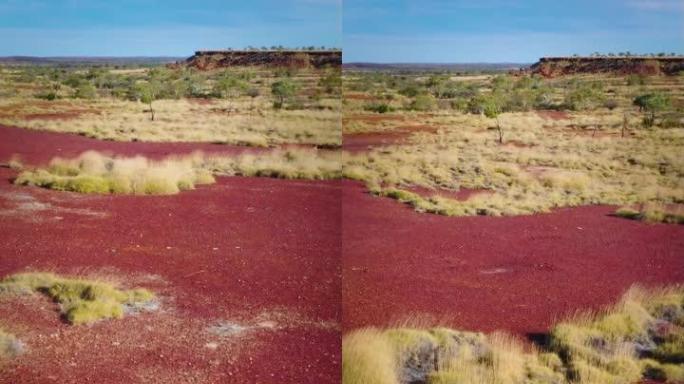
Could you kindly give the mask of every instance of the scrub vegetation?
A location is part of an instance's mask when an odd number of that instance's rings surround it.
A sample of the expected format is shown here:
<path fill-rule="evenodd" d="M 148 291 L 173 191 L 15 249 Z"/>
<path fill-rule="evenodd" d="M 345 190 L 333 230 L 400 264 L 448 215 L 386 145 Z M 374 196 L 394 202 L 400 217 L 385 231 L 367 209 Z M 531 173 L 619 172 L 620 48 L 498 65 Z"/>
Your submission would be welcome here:
<path fill-rule="evenodd" d="M 214 179 L 210 172 L 199 168 L 200 158 L 191 156 L 183 158 L 171 158 L 161 161 L 152 161 L 140 156 L 129 158 L 121 158 L 109 157 L 94 151 L 88 151 L 73 159 L 54 158 L 46 169 L 40 169 L 23 171 L 14 182 L 23 185 L 34 185 L 51 189 L 84 193 L 94 193 L 105 194 L 109 193 L 132 194 L 173 194 L 183 190 L 193 189 L 196 185 L 213 183 Z"/>
<path fill-rule="evenodd" d="M 341 142 L 339 123 L 340 106 L 340 68 L 307 69 L 285 68 L 274 69 L 256 68 L 236 68 L 202 71 L 189 68 L 171 69 L 160 67 L 121 70 L 110 67 L 54 67 L 23 66 L 0 68 L 0 124 L 43 130 L 73 133 L 100 139 L 123 141 L 193 141 L 255 146 L 272 146 L 288 143 L 305 144 L 336 148 Z"/>
<path fill-rule="evenodd" d="M 548 344 L 532 348 L 526 347 L 518 339 L 499 333 L 487 335 L 444 328 L 426 328 L 361 329 L 350 333 L 343 338 L 343 383 L 348 384 L 374 383 L 387 384 L 400 384 L 414 382 L 461 384 L 499 384 L 532 383 L 630 384 L 649 379 L 672 383 L 682 382 L 684 376 L 684 288 L 678 287 L 650 290 L 634 287 L 627 292 L 618 304 L 608 310 L 598 313 L 580 315 L 556 325 L 550 332 Z"/>
<path fill-rule="evenodd" d="M 373 194 L 398 199 L 419 211 L 448 215 L 516 215 L 546 212 L 554 208 L 594 204 L 626 206 L 645 204 L 675 207 L 684 203 L 684 76 L 643 78 L 643 83 L 633 83 L 628 78 L 590 75 L 548 79 L 529 75 L 453 76 L 438 74 L 350 73 L 345 74 L 343 133 L 347 138 L 370 133 L 391 137 L 394 132 L 406 132 L 407 126 L 418 127 L 403 137 L 359 151 L 346 151 L 343 158 L 343 177 L 364 182 Z M 437 193 L 415 193 L 415 187 L 437 191 L 480 190 L 488 193 L 477 193 L 464 200 L 453 199 Z M 416 109 L 416 104 L 427 104 L 417 98 L 422 95 L 433 99 L 428 107 Z M 678 221 L 668 216 L 663 222 Z M 385 104 L 387 108 L 375 108 L 379 103 Z"/>
<path fill-rule="evenodd" d="M 89 324 L 99 320 L 121 318 L 128 308 L 132 309 L 143 306 L 154 299 L 154 294 L 144 289 L 122 290 L 111 284 L 103 282 L 78 278 L 67 278 L 48 273 L 21 273 L 6 277 L 0 281 L 0 294 L 24 294 L 39 293 L 47 296 L 59 304 L 60 311 L 66 321 L 72 324 Z"/>
<path fill-rule="evenodd" d="M 272 177 L 291 179 L 331 179 L 340 177 L 339 156 L 336 152 L 302 148 L 233 156 L 205 155 L 200 152 L 184 156 L 176 156 L 157 161 L 140 156 L 130 157 L 114 157 L 93 151 L 88 151 L 73 159 L 54 158 L 47 167 L 22 171 L 15 180 L 16 184 L 37 186 L 57 190 L 83 193 L 106 194 L 166 195 L 192 189 L 198 185 L 215 183 L 214 175 L 229 176 L 249 176 Z"/>

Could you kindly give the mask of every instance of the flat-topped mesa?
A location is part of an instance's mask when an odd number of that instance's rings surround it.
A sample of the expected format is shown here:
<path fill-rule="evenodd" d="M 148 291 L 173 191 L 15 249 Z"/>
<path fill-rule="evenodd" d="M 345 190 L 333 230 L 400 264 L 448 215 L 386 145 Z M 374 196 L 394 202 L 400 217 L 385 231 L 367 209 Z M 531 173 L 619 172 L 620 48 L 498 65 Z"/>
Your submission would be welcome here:
<path fill-rule="evenodd" d="M 552 77 L 566 75 L 590 73 L 609 73 L 623 75 L 631 74 L 648 75 L 677 75 L 684 70 L 684 56 L 667 56 L 663 57 L 641 56 L 621 56 L 609 57 L 602 56 L 600 57 L 543 57 L 536 63 L 530 67 L 529 72 L 548 77 Z"/>
<path fill-rule="evenodd" d="M 334 67 L 340 67 L 342 62 L 342 53 L 338 50 L 201 50 L 195 52 L 195 55 L 189 58 L 183 63 L 179 63 L 176 65 L 184 65 L 196 68 L 200 70 L 210 70 L 220 68 L 241 66 L 246 67 L 254 66 L 265 67 L 317 68 Z"/>

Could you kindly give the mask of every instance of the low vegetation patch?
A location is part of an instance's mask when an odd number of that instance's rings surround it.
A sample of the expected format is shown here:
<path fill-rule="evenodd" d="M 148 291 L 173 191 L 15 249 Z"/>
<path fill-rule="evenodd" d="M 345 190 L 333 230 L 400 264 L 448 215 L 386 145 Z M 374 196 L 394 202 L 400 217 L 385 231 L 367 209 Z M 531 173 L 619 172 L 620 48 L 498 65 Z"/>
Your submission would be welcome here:
<path fill-rule="evenodd" d="M 73 159 L 54 158 L 46 169 L 28 170 L 21 173 L 14 182 L 23 185 L 33 185 L 63 191 L 72 191 L 82 193 L 93 193 L 106 194 L 110 193 L 131 194 L 175 194 L 182 190 L 194 189 L 195 185 L 213 183 L 214 179 L 211 173 L 199 167 L 202 158 L 190 156 L 182 158 L 171 158 L 161 161 L 152 161 L 140 156 L 129 158 L 119 158 L 107 156 L 93 151 L 88 151 Z"/>
<path fill-rule="evenodd" d="M 143 289 L 123 290 L 104 282 L 75 278 L 67 278 L 48 273 L 19 273 L 0 280 L 0 293 L 27 294 L 37 292 L 46 295 L 59 304 L 62 315 L 70 324 L 87 324 L 104 319 L 122 318 L 127 309 L 140 308 L 154 299 L 154 294 L 147 290 Z"/>
<path fill-rule="evenodd" d="M 341 177 L 340 161 L 338 152 L 303 148 L 293 148 L 255 154 L 244 154 L 236 156 L 209 156 L 198 152 L 191 155 L 172 157 L 159 161 L 153 161 L 140 156 L 129 158 L 108 156 L 95 151 L 88 151 L 73 159 L 54 158 L 46 168 L 22 171 L 14 182 L 20 185 L 32 185 L 57 190 L 101 194 L 134 194 L 147 195 L 174 194 L 184 190 L 193 189 L 196 185 L 215 183 L 214 175 L 229 176 L 272 177 L 290 179 L 332 179 Z"/>
<path fill-rule="evenodd" d="M 314 149 L 299 148 L 299 149 L 276 150 L 271 152 L 259 154 L 245 154 L 235 157 L 210 157 L 206 159 L 206 167 L 219 175 L 261 177 L 270 177 L 290 179 L 333 179 L 341 177 L 341 168 L 339 154 L 333 151 L 321 151 Z"/>
<path fill-rule="evenodd" d="M 343 85 L 346 93 L 363 96 L 345 99 L 343 133 L 370 132 L 397 133 L 408 123 L 437 127 L 434 132 L 414 132 L 401 143 L 346 153 L 343 157 L 343 177 L 363 181 L 372 193 L 403 201 L 418 211 L 447 215 L 517 215 L 547 212 L 555 208 L 597 204 L 624 206 L 650 204 L 667 206 L 684 203 L 684 139 L 683 78 L 677 76 L 651 77 L 646 81 L 634 81 L 623 76 L 603 75 L 570 76 L 548 79 L 536 76 L 455 76 L 443 73 L 348 72 Z M 446 197 L 427 197 L 409 193 L 415 187 L 442 190 L 479 189 L 491 192 L 460 201 Z M 370 113 L 368 97 L 379 100 L 394 111 L 391 116 Z M 666 215 L 665 221 L 677 221 L 676 217 Z M 651 124 L 641 124 L 646 117 Z"/>
<path fill-rule="evenodd" d="M 339 125 L 341 76 L 337 69 L 232 68 L 210 71 L 198 71 L 186 68 L 169 69 L 164 67 L 132 68 L 124 71 L 105 66 L 92 67 L 76 66 L 72 67 L 32 66 L 28 65 L 0 71 L 0 123 L 25 128 L 74 133 L 100 139 L 127 141 L 181 142 L 198 141 L 263 147 L 289 143 L 309 144 L 329 147 L 341 145 Z"/>
<path fill-rule="evenodd" d="M 0 330 L 0 363 L 4 359 L 11 358 L 20 354 L 24 351 L 24 344 L 19 340 L 12 334 L 8 333 L 1 329 Z"/>
<path fill-rule="evenodd" d="M 345 153 L 343 157 L 343 173 L 346 178 L 363 181 L 374 194 L 395 198 L 414 207 L 417 211 L 451 215 L 517 215 L 547 212 L 554 208 L 596 204 L 623 205 L 646 204 L 680 204 L 684 202 L 684 163 L 679 155 L 684 149 L 684 132 L 681 128 L 643 130 L 635 133 L 629 138 L 612 137 L 598 138 L 590 135 L 568 134 L 543 126 L 543 124 L 570 124 L 566 122 L 542 122 L 540 117 L 529 114 L 500 116 L 506 140 L 516 145 L 503 145 L 499 143 L 498 135 L 486 118 L 465 115 L 433 118 L 429 121 L 445 126 L 437 134 L 415 133 L 406 144 L 389 146 L 356 153 Z M 457 191 L 461 188 L 490 190 L 490 194 L 474 196 L 464 201 L 438 197 L 426 198 L 406 192 L 414 186 Z M 620 119 L 616 118 L 614 131 L 619 132 Z"/>
<path fill-rule="evenodd" d="M 634 220 L 650 222 L 657 222 L 675 224 L 684 224 L 684 213 L 682 212 L 681 205 L 678 205 L 676 209 L 669 209 L 661 205 L 655 204 L 645 204 L 638 208 L 628 207 L 619 208 L 615 213 L 616 216 Z"/>
<path fill-rule="evenodd" d="M 556 383 L 561 384 L 632 384 L 644 378 L 674 383 L 684 381 L 684 288 L 677 287 L 648 291 L 638 288 L 631 288 L 615 307 L 602 313 L 579 316 L 555 326 L 551 331 L 548 344 L 532 350 L 525 349 L 520 341 L 510 336 L 498 333 L 487 335 L 444 328 L 423 329 L 413 328 L 376 329 L 372 328 L 358 330 L 345 336 L 343 340 L 343 383 L 348 384 L 374 383 L 387 384 L 399 384 L 419 382 L 434 384 L 513 384 L 517 383 L 540 384 Z"/>

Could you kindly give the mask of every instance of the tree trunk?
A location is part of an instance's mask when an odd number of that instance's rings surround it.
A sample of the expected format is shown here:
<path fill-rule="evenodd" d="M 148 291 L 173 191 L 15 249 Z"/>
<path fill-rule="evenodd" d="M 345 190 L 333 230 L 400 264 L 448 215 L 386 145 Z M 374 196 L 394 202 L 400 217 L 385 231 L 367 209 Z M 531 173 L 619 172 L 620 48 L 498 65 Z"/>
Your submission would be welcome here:
<path fill-rule="evenodd" d="M 154 121 L 154 117 L 155 115 L 154 110 L 152 106 L 152 102 L 149 103 L 149 104 L 151 115 L 151 121 Z"/>
<path fill-rule="evenodd" d="M 496 119 L 498 135 L 499 136 L 498 139 L 499 144 L 503 144 L 503 131 L 500 125 L 500 120 L 499 122 L 498 116 Z"/>

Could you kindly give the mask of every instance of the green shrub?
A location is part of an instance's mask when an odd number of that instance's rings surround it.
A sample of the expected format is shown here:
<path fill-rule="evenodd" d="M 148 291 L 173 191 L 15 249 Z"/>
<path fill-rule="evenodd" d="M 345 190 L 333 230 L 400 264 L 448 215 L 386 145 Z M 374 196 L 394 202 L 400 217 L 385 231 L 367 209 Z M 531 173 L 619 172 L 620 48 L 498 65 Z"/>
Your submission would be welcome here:
<path fill-rule="evenodd" d="M 417 95 L 409 105 L 409 109 L 417 111 L 428 111 L 432 110 L 436 108 L 436 101 L 434 97 L 430 95 Z"/>
<path fill-rule="evenodd" d="M 394 110 L 389 104 L 385 103 L 372 103 L 364 106 L 364 110 L 382 114 L 383 113 L 391 112 Z"/>

